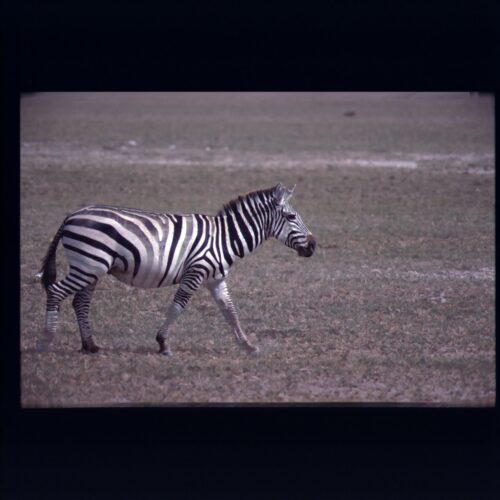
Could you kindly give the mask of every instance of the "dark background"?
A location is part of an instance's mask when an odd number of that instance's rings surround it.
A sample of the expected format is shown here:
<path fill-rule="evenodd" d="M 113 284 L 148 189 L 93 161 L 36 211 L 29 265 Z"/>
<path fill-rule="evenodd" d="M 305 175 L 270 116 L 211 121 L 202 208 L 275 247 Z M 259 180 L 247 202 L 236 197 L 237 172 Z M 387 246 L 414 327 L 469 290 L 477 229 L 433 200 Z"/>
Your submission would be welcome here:
<path fill-rule="evenodd" d="M 228 4 L 217 7 L 201 2 L 185 1 L 166 6 L 161 10 L 150 5 L 121 4 L 120 6 L 89 2 L 76 7 L 61 1 L 31 2 L 24 0 L 9 8 L 3 20 L 9 53 L 16 58 L 17 75 L 9 74 L 10 79 L 17 79 L 22 90 L 97 90 L 136 89 L 149 90 L 233 89 L 302 90 L 404 90 L 434 90 L 451 85 L 454 90 L 491 90 L 491 74 L 497 64 L 499 7 L 495 1 L 461 2 L 423 2 L 404 4 L 394 1 L 366 2 L 327 2 L 250 5 Z"/>
<path fill-rule="evenodd" d="M 202 6 L 187 2 L 157 11 L 145 4 L 110 6 L 56 2 L 32 3 L 23 1 L 2 8 L 2 118 L 3 122 L 2 175 L 2 248 L 3 276 L 2 317 L 10 330 L 18 331 L 18 266 L 19 91 L 50 90 L 174 90 L 178 89 L 259 90 L 495 90 L 498 86 L 498 7 L 494 2 L 415 4 L 350 2 L 348 7 L 319 7 L 310 3 L 272 7 L 245 4 L 216 9 L 209 3 Z M 234 408 L 142 410 L 19 410 L 19 338 L 2 338 L 2 491 L 4 498 L 146 498 L 191 497 L 203 491 L 203 498 L 250 498 L 294 496 L 304 498 L 360 497 L 403 498 L 495 498 L 494 479 L 498 470 L 498 410 L 347 408 Z"/>

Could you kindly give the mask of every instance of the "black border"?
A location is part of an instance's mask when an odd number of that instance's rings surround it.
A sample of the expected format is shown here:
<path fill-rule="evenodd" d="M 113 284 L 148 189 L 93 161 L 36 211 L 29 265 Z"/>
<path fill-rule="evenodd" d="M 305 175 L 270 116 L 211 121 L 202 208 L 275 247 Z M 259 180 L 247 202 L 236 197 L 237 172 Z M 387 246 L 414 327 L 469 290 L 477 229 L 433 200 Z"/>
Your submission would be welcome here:
<path fill-rule="evenodd" d="M 86 4 L 72 10 L 61 0 L 41 3 L 28 0 L 22 0 L 10 9 L 4 21 L 5 31 L 17 54 L 18 84 L 23 91 L 58 90 L 384 90 L 493 90 L 498 74 L 498 24 L 500 8 L 494 0 L 470 2 L 402 4 L 394 0 L 379 2 L 336 2 L 331 5 L 277 4 L 240 6 L 231 4 L 222 6 L 187 1 L 157 9 L 123 4 L 119 9 L 113 4 Z"/>
<path fill-rule="evenodd" d="M 498 444 L 498 408 L 468 409 L 456 408 L 276 407 L 23 410 L 19 409 L 19 293 L 19 93 L 40 90 L 455 90 L 498 91 L 498 7 L 495 2 L 435 4 L 423 8 L 391 1 L 318 9 L 315 5 L 261 6 L 228 6 L 214 12 L 212 5 L 199 6 L 189 2 L 152 11 L 148 7 L 80 4 L 69 8 L 62 1 L 38 4 L 22 1 L 8 8 L 2 20 L 2 230 L 2 486 L 5 498 L 156 498 L 190 496 L 241 498 L 284 497 L 320 498 L 374 496 L 384 498 L 493 498 Z"/>

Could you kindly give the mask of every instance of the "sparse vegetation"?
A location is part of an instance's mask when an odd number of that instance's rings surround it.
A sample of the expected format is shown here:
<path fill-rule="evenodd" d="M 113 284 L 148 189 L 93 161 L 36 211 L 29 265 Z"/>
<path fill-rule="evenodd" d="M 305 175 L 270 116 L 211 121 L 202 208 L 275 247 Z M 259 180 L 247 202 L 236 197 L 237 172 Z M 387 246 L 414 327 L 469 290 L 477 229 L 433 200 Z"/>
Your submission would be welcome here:
<path fill-rule="evenodd" d="M 323 402 L 426 403 L 444 405 L 493 405 L 495 390 L 493 102 L 491 97 L 379 95 L 241 95 L 221 96 L 141 94 L 33 94 L 22 97 L 21 160 L 21 391 L 23 406 L 90 406 L 129 404 Z M 320 246 L 312 259 L 301 259 L 276 241 L 267 242 L 256 254 L 237 263 L 228 282 L 244 328 L 262 352 L 256 357 L 239 350 L 207 290 L 200 291 L 171 330 L 172 359 L 160 357 L 154 337 L 176 288 L 144 290 L 129 288 L 108 276 L 99 283 L 91 311 L 96 341 L 103 349 L 96 355 L 81 355 L 78 328 L 69 300 L 63 304 L 58 334 L 48 353 L 37 353 L 34 348 L 44 322 L 45 295 L 35 276 L 48 244 L 66 213 L 84 204 L 96 202 L 163 211 L 213 213 L 239 193 L 274 185 L 279 181 L 298 186 L 292 202 L 316 236 Z M 408 162 L 401 168 L 383 165 L 384 157 Z M 66 269 L 62 249 L 58 251 L 58 276 Z"/>

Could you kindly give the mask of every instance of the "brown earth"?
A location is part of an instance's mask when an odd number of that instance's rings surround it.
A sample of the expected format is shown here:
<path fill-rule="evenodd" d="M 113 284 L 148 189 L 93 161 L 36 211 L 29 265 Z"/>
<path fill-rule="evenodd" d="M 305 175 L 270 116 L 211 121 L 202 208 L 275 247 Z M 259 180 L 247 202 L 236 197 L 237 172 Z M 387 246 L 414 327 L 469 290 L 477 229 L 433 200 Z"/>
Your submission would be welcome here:
<path fill-rule="evenodd" d="M 40 93 L 26 96 L 21 99 L 21 389 L 23 406 L 154 405 L 185 403 L 383 403 L 493 406 L 495 395 L 494 236 L 494 135 L 493 98 L 466 94 L 109 94 Z M 33 349 L 43 327 L 45 294 L 35 276 L 50 241 L 65 215 L 83 204 L 103 203 L 169 212 L 213 213 L 235 195 L 279 183 L 298 184 L 292 202 L 318 239 L 319 247 L 312 259 L 301 259 L 274 240 L 234 266 L 228 282 L 244 328 L 262 352 L 256 357 L 239 350 L 206 289 L 199 292 L 171 330 L 172 358 L 158 356 L 154 338 L 175 289 L 143 290 L 126 287 L 108 275 L 98 285 L 91 311 L 96 340 L 102 349 L 97 355 L 81 355 L 77 324 L 69 300 L 63 304 L 58 334 L 47 354 Z M 62 249 L 58 251 L 58 277 L 66 270 Z"/>

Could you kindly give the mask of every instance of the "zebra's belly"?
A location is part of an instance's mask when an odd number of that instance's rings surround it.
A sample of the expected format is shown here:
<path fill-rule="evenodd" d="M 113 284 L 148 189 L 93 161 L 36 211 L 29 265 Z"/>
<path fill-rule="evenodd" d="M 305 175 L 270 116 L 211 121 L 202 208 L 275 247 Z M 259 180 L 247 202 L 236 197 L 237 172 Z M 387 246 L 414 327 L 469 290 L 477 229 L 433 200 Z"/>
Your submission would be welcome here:
<path fill-rule="evenodd" d="M 171 272 L 165 273 L 165 269 L 158 263 L 141 263 L 141 264 L 136 275 L 134 277 L 134 270 L 131 266 L 125 271 L 122 266 L 115 266 L 108 272 L 121 282 L 130 286 L 141 288 L 154 288 L 172 285 L 179 281 L 174 281 L 179 270 L 177 269 L 175 273 Z"/>

